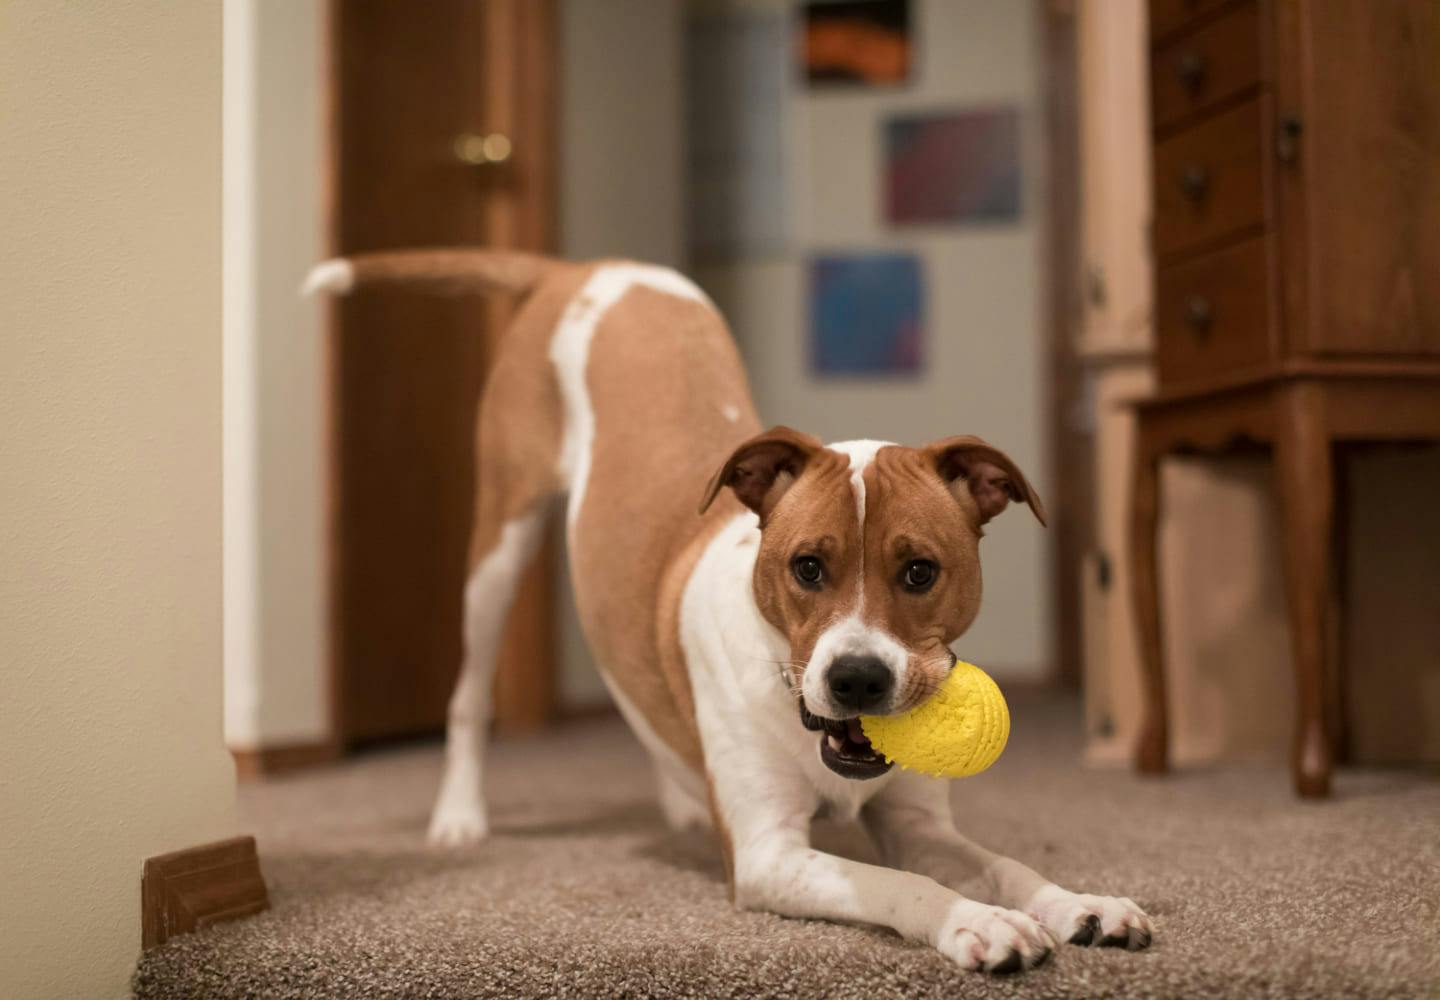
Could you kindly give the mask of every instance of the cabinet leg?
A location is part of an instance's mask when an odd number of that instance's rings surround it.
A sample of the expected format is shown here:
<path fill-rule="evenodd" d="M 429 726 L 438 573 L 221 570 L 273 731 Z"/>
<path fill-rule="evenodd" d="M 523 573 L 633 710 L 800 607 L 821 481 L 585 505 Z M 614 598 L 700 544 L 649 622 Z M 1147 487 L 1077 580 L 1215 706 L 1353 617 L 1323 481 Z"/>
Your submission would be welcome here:
<path fill-rule="evenodd" d="M 1280 415 L 1276 444 L 1276 476 L 1283 520 L 1285 571 L 1291 642 L 1297 689 L 1297 716 L 1292 760 L 1296 790 L 1303 798 L 1329 795 L 1333 744 L 1327 727 L 1325 665 L 1327 640 L 1332 635 L 1327 620 L 1331 607 L 1332 543 L 1334 539 L 1334 465 L 1320 388 L 1303 383 L 1286 388 L 1280 398 Z"/>
<path fill-rule="evenodd" d="M 1137 442 L 1131 501 L 1129 547 L 1131 591 L 1139 644 L 1140 663 L 1144 688 L 1144 719 L 1136 749 L 1135 767 L 1143 773 L 1162 773 L 1168 770 L 1168 724 L 1158 587 L 1157 532 L 1159 513 L 1159 455 L 1147 450 L 1143 442 Z"/>

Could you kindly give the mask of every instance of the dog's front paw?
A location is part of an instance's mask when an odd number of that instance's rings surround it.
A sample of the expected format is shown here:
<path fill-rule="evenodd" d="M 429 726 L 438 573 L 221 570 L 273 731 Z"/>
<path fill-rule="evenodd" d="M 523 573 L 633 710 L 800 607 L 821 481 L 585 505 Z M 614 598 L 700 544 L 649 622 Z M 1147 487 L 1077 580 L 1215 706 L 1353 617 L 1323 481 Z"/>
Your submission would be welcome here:
<path fill-rule="evenodd" d="M 475 796 L 442 793 L 435 806 L 429 827 L 427 838 L 431 845 L 439 847 L 461 847 L 479 842 L 488 835 L 488 822 L 484 806 Z"/>
<path fill-rule="evenodd" d="M 980 970 L 998 974 L 1013 973 L 1039 965 L 1050 956 L 1056 940 L 1042 924 L 1019 911 L 962 900 L 953 906 L 940 930 L 936 943 L 936 949 L 967 970 Z"/>
<path fill-rule="evenodd" d="M 1153 938 L 1153 926 L 1150 917 L 1130 899 L 1072 893 L 1052 884 L 1038 891 L 1024 909 L 1046 926 L 1059 940 L 1078 945 L 1124 947 L 1132 951 L 1148 948 Z"/>

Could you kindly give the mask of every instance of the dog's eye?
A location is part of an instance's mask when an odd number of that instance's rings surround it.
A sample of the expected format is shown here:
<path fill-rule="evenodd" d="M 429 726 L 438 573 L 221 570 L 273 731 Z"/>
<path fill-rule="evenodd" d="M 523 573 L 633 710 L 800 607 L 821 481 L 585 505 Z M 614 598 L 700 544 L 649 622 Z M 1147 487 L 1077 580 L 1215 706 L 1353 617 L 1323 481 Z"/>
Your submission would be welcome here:
<path fill-rule="evenodd" d="M 824 574 L 823 565 L 817 557 L 811 556 L 798 556 L 792 562 L 792 571 L 797 581 L 803 586 L 810 589 L 818 589 L 823 580 Z"/>
<path fill-rule="evenodd" d="M 928 590 L 935 580 L 938 570 L 936 564 L 928 560 L 918 559 L 910 561 L 906 566 L 902 576 L 902 581 L 907 590 L 918 593 Z"/>

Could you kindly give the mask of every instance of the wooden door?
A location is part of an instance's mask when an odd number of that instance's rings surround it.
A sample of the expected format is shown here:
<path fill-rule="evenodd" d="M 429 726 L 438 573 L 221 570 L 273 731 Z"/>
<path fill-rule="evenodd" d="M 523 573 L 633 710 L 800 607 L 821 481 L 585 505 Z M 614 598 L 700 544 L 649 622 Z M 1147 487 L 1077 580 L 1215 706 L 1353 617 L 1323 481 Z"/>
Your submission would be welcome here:
<path fill-rule="evenodd" d="M 346 744 L 440 730 L 461 655 L 461 603 L 474 494 L 474 421 L 492 339 L 502 328 L 508 306 L 479 297 L 440 298 L 403 290 L 364 290 L 333 304 L 331 331 L 331 658 L 337 730 Z M 329 24 L 331 243 L 336 254 L 417 246 L 479 245 L 549 250 L 553 207 L 553 6 L 531 0 L 331 0 Z M 545 574 L 537 570 L 521 591 L 501 667 L 512 689 L 496 711 L 542 718 L 554 685 Z M 526 691 L 513 691 L 516 676 L 526 677 Z"/>

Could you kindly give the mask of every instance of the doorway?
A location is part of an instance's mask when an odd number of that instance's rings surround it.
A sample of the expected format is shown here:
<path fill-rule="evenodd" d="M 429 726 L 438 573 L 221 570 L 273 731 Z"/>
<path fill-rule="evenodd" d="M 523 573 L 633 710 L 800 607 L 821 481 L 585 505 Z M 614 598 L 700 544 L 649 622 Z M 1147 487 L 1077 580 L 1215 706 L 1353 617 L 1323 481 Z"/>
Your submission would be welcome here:
<path fill-rule="evenodd" d="M 475 296 L 444 299 L 400 289 L 367 289 L 331 304 L 328 323 L 330 670 L 335 731 L 344 746 L 440 731 L 461 655 L 461 603 L 474 493 L 474 418 L 495 340 L 511 304 Z M 423 18 L 408 4 L 331 0 L 325 31 L 328 56 L 327 238 L 333 255 L 420 246 L 481 246 L 540 251 L 554 250 L 556 18 L 552 0 L 427 0 Z M 509 729 L 537 725 L 549 718 L 555 702 L 551 559 L 541 557 L 523 585 L 512 614 L 497 679 L 496 722 Z"/>

